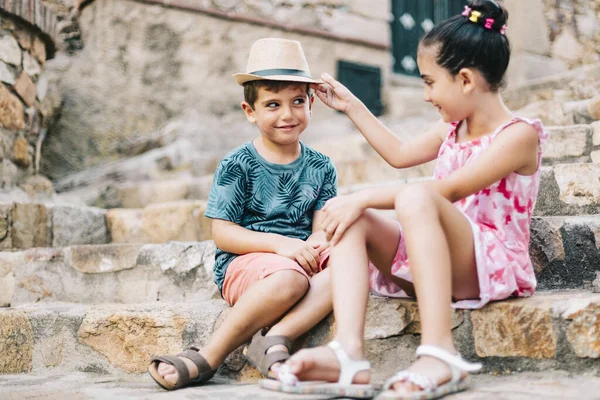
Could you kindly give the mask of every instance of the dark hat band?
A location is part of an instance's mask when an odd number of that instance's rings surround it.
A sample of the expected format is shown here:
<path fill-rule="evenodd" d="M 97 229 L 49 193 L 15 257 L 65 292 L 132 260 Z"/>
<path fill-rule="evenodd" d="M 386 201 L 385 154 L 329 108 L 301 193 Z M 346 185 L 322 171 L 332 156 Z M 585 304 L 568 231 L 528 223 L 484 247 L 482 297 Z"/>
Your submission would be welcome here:
<path fill-rule="evenodd" d="M 255 75 L 263 77 L 277 75 L 285 75 L 305 77 L 313 80 L 312 76 L 303 70 L 291 69 L 266 69 L 264 70 L 259 70 L 254 72 L 250 72 L 249 75 Z"/>

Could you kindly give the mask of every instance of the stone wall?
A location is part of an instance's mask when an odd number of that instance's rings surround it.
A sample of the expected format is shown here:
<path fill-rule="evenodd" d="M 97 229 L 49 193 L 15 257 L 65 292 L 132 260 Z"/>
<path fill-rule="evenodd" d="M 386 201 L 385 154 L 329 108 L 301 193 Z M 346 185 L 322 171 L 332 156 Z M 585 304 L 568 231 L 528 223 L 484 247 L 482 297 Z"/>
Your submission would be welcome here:
<path fill-rule="evenodd" d="M 2 12 L 0 16 L 0 192 L 7 191 L 19 184 L 26 189 L 36 182 L 26 179 L 37 171 L 40 158 L 40 150 L 46 123 L 53 114 L 56 102 L 48 92 L 48 82 L 41 77 L 42 69 L 51 49 L 39 31 L 21 19 Z"/>
<path fill-rule="evenodd" d="M 194 2 L 196 6 L 206 3 L 213 14 L 157 5 L 155 1 L 97 0 L 82 8 L 79 20 L 85 47 L 73 57 L 56 61 L 57 81 L 64 99 L 61 119 L 49 132 L 48 139 L 44 142 L 42 171 L 55 179 L 70 173 L 126 156 L 119 152 L 120 144 L 132 137 L 150 134 L 172 119 L 191 114 L 206 122 L 199 125 L 195 136 L 200 144 L 200 151 L 225 151 L 256 135 L 254 128 L 247 123 L 239 107 L 243 90 L 232 79 L 232 74 L 244 70 L 250 46 L 255 40 L 265 37 L 282 37 L 301 41 L 314 76 L 324 72 L 336 73 L 337 60 L 364 62 L 381 67 L 384 74 L 388 75 L 391 58 L 385 40 L 388 36 L 388 2 L 366 8 L 364 1 L 230 1 Z M 325 120 L 334 114 L 316 102 L 313 123 Z M 345 40 L 334 39 L 333 34 L 344 34 Z M 192 2 L 170 0 L 169 4 Z"/>
<path fill-rule="evenodd" d="M 553 58 L 563 60 L 571 67 L 587 64 L 596 64 L 600 62 L 600 0 L 544 0 L 544 9 L 549 31 L 549 38 L 551 45 L 551 53 Z"/>

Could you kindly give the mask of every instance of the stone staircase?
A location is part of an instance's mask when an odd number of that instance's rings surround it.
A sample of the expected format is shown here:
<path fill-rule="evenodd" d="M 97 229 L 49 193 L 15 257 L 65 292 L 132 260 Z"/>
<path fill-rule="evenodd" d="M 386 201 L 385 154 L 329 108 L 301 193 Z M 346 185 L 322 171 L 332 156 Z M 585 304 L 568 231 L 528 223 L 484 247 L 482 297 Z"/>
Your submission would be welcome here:
<path fill-rule="evenodd" d="M 0 307 L 0 360 L 0 374 L 56 374 L 80 372 L 120 376 L 144 372 L 151 354 L 174 353 L 187 346 L 204 343 L 227 313 L 228 306 L 221 300 L 212 279 L 215 246 L 211 240 L 210 223 L 203 215 L 212 176 L 194 176 L 184 171 L 159 180 L 147 171 L 136 171 L 133 162 L 96 170 L 97 183 L 119 170 L 129 179 L 86 191 L 85 200 L 74 205 L 54 203 L 7 203 L 0 205 Z M 545 149 L 540 193 L 532 226 L 531 252 L 539 282 L 539 292 L 531 298 L 509 300 L 492 304 L 479 311 L 454 311 L 454 337 L 464 357 L 484 362 L 486 372 L 497 374 L 527 371 L 562 371 L 600 374 L 600 196 L 600 164 L 595 163 L 600 146 L 600 127 L 597 123 L 551 127 L 551 140 Z M 374 365 L 376 381 L 411 363 L 419 338 L 420 328 L 417 305 L 414 301 L 374 298 L 370 301 L 366 329 L 368 357 Z M 428 168 L 403 174 L 383 164 L 360 137 L 348 138 L 346 150 L 336 152 L 326 140 L 313 146 L 329 153 L 340 171 L 341 194 L 376 185 L 392 185 L 412 182 L 429 173 Z M 258 371 L 246 364 L 239 349 L 229 357 L 217 376 L 229 382 L 254 382 Z M 336 326 L 331 315 L 297 342 L 297 347 L 321 345 L 332 338 Z M 81 174 L 63 180 L 62 200 L 73 199 L 83 192 L 79 183 L 87 179 Z M 152 166 L 159 158 L 146 155 L 147 164 Z M 103 205 L 109 209 L 93 207 L 81 203 Z M 182 149 L 171 147 L 161 153 Z"/>

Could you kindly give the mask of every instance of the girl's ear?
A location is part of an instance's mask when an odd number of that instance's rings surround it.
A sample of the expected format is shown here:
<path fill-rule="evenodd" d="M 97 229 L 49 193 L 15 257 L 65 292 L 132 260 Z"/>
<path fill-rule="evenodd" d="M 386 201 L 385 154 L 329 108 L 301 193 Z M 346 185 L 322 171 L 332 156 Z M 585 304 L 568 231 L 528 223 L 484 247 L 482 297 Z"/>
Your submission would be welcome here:
<path fill-rule="evenodd" d="M 247 119 L 250 123 L 255 123 L 256 121 L 255 112 L 251 105 L 247 102 L 246 101 L 242 101 L 241 103 L 241 107 L 245 114 Z"/>
<path fill-rule="evenodd" d="M 467 95 L 472 93 L 475 89 L 475 81 L 476 77 L 474 71 L 469 68 L 462 68 L 458 73 L 457 77 L 460 81 L 462 88 L 463 94 Z"/>

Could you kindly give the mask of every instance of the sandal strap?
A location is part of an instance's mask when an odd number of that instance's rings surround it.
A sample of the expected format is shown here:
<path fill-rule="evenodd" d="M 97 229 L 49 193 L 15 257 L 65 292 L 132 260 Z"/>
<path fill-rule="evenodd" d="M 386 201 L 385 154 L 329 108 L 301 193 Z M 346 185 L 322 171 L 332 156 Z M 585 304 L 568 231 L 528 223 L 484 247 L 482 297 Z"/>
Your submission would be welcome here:
<path fill-rule="evenodd" d="M 285 336 L 276 335 L 272 336 L 263 336 L 260 330 L 253 338 L 247 349 L 246 357 L 258 368 L 263 375 L 268 376 L 270 368 L 274 363 L 284 361 L 288 359 L 291 352 L 292 344 L 289 338 Z M 288 350 L 288 352 L 282 351 L 267 353 L 268 349 L 277 345 L 284 345 Z"/>
<path fill-rule="evenodd" d="M 157 362 L 163 362 L 174 366 L 178 374 L 178 379 L 173 389 L 178 389 L 187 385 L 188 385 L 191 380 L 189 371 L 187 366 L 184 361 L 176 356 L 165 355 L 154 357 L 151 361 L 152 363 Z"/>
<path fill-rule="evenodd" d="M 430 378 L 424 375 L 416 373 L 406 370 L 399 372 L 392 377 L 387 380 L 384 385 L 384 390 L 390 390 L 394 384 L 402 382 L 409 382 L 417 386 L 426 392 L 432 392 L 437 389 L 438 386 L 436 382 Z"/>
<path fill-rule="evenodd" d="M 340 365 L 340 376 L 338 382 L 341 385 L 351 385 L 356 374 L 361 371 L 368 371 L 371 367 L 369 361 L 365 360 L 358 361 L 356 360 L 352 360 L 343 349 L 340 343 L 336 341 L 331 341 L 327 346 L 333 351 Z"/>
<path fill-rule="evenodd" d="M 482 367 L 482 363 L 469 363 L 461 358 L 460 354 L 452 354 L 441 348 L 429 345 L 422 345 L 417 348 L 416 353 L 417 357 L 424 356 L 428 356 L 436 358 L 445 363 L 450 367 L 452 374 L 451 382 L 455 383 L 459 381 L 461 376 L 461 371 L 472 372 L 479 371 Z"/>
<path fill-rule="evenodd" d="M 196 366 L 198 370 L 198 377 L 189 381 L 198 381 L 202 382 L 209 379 L 213 376 L 215 372 L 205 358 L 197 351 L 190 348 L 177 355 L 177 357 L 183 357 L 187 358 L 193 362 Z"/>

